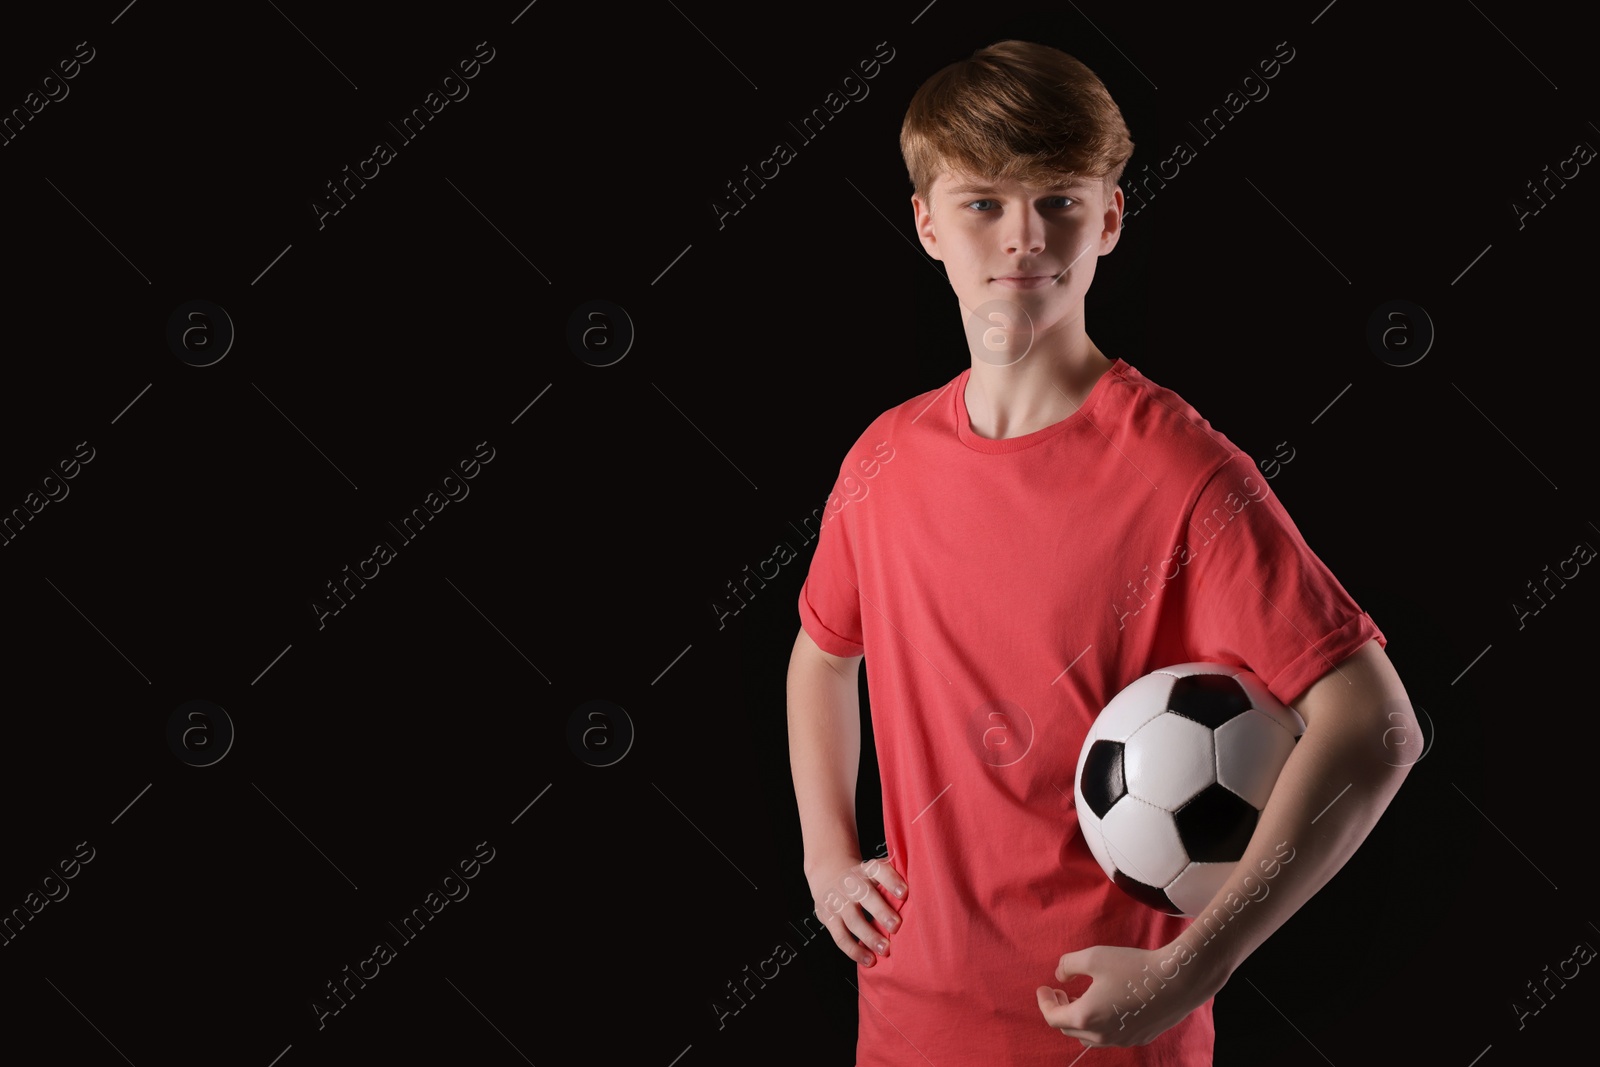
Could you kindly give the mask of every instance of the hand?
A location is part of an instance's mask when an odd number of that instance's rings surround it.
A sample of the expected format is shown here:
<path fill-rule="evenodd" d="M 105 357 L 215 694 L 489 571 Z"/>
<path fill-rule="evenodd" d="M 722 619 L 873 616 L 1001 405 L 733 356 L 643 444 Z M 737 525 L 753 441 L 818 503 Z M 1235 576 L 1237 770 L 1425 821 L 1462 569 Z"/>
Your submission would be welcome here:
<path fill-rule="evenodd" d="M 1215 995 L 1225 981 L 1184 948 L 1179 956 L 1168 948 L 1148 950 L 1108 946 L 1098 946 L 1062 955 L 1054 977 L 1063 984 L 1076 975 L 1089 976 L 1093 982 L 1081 996 L 1072 998 L 1062 989 L 1041 985 L 1036 991 L 1039 1007 L 1047 1023 L 1088 1048 L 1141 1046 L 1149 1043 Z"/>
<path fill-rule="evenodd" d="M 828 929 L 839 949 L 863 966 L 872 966 L 876 959 L 874 951 L 883 956 L 889 955 L 888 936 L 899 928 L 900 918 L 888 900 L 903 904 L 909 890 L 903 877 L 883 858 L 873 858 L 862 862 L 859 857 L 848 856 L 817 866 L 815 875 L 808 871 L 807 875 L 814 901 L 816 915 Z M 873 926 L 872 918 L 882 923 L 882 932 Z"/>

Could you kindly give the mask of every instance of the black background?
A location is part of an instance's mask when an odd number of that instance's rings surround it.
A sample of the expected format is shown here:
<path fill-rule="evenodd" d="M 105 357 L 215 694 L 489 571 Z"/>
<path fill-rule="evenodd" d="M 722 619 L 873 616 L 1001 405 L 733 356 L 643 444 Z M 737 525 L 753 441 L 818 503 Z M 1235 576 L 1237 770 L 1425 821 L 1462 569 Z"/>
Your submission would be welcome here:
<path fill-rule="evenodd" d="M 8 113 L 84 40 L 96 56 L 0 153 L 8 322 L 0 508 L 8 515 L 84 440 L 95 458 L 0 551 L 9 750 L 0 910 L 8 915 L 81 840 L 96 856 L 0 953 L 9 1040 L 77 1064 L 421 1062 L 853 1063 L 855 964 L 793 928 L 810 910 L 786 747 L 784 680 L 809 548 L 719 630 L 712 601 L 825 500 L 845 450 L 878 412 L 951 379 L 970 361 L 943 269 L 914 245 L 897 129 L 915 86 L 945 64 L 1011 36 L 1074 53 L 1106 80 L 1138 143 L 1126 182 L 1188 140 L 1198 154 L 1132 220 L 1087 300 L 1094 341 L 1182 395 L 1254 458 L 1295 449 L 1272 484 L 1310 544 L 1381 627 L 1433 746 L 1351 864 L 1247 962 L 1217 1000 L 1217 1063 L 1539 1062 L 1582 1034 L 1600 992 L 1587 967 L 1519 1029 L 1513 999 L 1582 941 L 1600 945 L 1587 862 L 1596 729 L 1589 676 L 1600 582 L 1586 568 L 1520 628 L 1512 602 L 1581 541 L 1600 545 L 1590 431 L 1595 178 L 1586 167 L 1518 227 L 1525 182 L 1599 139 L 1588 45 L 1567 13 L 1508 4 L 1187 6 L 913 3 L 900 5 L 466 4 L 428 10 L 111 1 L 8 23 L 0 39 L 0 109 Z M 470 888 L 320 1030 L 310 1003 L 483 840 L 496 850 Z M 322 629 L 311 604 L 483 440 L 496 451 L 478 478 Z M 222 362 L 194 368 L 166 345 L 168 316 L 195 298 L 225 307 L 238 336 Z M 187 767 L 166 744 L 172 710 L 195 698 L 221 705 L 238 733 L 221 763 Z M 1438 337 L 1421 363 L 1392 367 L 1364 339 L 1372 310 L 1398 298 L 1426 308 Z M 597 298 L 624 307 L 638 335 L 620 363 L 588 366 L 565 339 L 574 308 Z M 637 736 L 620 763 L 588 766 L 566 740 L 573 710 L 598 698 L 624 707 Z M 388 131 L 483 40 L 495 57 L 411 144 Z M 1296 57 L 1210 144 L 1189 129 L 1286 40 Z M 882 42 L 895 56 L 812 144 L 789 130 Z M 799 154 L 720 229 L 712 200 L 782 139 Z M 311 203 L 384 139 L 397 157 L 319 228 Z M 800 954 L 720 1028 L 713 1001 L 782 942 Z M 883 840 L 870 736 L 859 786 L 863 848 Z"/>

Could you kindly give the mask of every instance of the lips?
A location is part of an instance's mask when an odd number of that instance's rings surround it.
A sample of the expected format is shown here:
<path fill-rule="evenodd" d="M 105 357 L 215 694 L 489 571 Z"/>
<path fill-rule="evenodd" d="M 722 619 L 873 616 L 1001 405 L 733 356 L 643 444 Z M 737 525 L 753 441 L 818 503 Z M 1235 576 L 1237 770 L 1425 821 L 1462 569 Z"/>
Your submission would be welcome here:
<path fill-rule="evenodd" d="M 1046 274 L 1038 274 L 1036 275 L 1017 275 L 994 278 L 993 283 L 1016 289 L 1033 289 L 1053 284 L 1055 276 Z"/>

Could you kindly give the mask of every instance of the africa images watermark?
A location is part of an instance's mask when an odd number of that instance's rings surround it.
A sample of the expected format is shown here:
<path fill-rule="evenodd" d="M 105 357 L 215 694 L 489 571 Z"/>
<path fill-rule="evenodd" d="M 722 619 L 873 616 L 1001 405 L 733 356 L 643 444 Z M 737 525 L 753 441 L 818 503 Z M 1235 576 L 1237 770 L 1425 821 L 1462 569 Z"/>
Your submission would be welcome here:
<path fill-rule="evenodd" d="M 1199 549 L 1212 543 L 1232 519 L 1251 503 L 1264 499 L 1269 489 L 1263 484 L 1251 489 L 1252 477 L 1247 475 L 1242 481 L 1243 497 L 1233 490 L 1227 494 L 1222 504 L 1212 509 L 1212 513 L 1200 519 L 1199 531 L 1205 539 L 1191 546 L 1188 542 L 1181 542 L 1172 549 L 1172 554 L 1162 562 L 1156 574 L 1145 573 L 1141 583 L 1151 601 L 1180 574 L 1181 568 L 1192 562 Z M 1118 618 L 1119 631 L 1125 628 L 1126 620 L 1140 613 L 1150 603 L 1138 593 L 1134 580 L 1130 579 L 1123 584 L 1129 592 L 1122 597 L 1123 607 L 1113 598 L 1111 608 Z M 1127 606 L 1131 600 L 1138 600 L 1138 607 Z M 1147 563 L 1141 570 L 1148 573 L 1152 568 Z"/>
<path fill-rule="evenodd" d="M 711 1001 L 711 1007 L 718 1020 L 718 1030 L 724 1029 L 728 1018 L 735 1016 L 748 1006 L 747 999 L 753 1000 L 757 991 L 765 988 L 766 982 L 776 978 L 782 966 L 798 958 L 798 951 L 787 941 L 780 941 L 775 946 L 771 955 L 757 964 L 754 972 L 749 964 L 745 964 L 741 983 L 745 996 L 741 996 L 734 980 L 730 979 L 726 984 L 728 999 Z M 813 914 L 800 919 L 801 926 L 793 927 L 803 935 L 802 948 L 824 930 Z"/>
<path fill-rule="evenodd" d="M 1542 987 L 1546 996 L 1541 996 L 1533 978 L 1525 982 L 1531 999 L 1512 1002 L 1511 1007 L 1517 1017 L 1519 1030 L 1524 1030 L 1528 1016 L 1538 1014 L 1547 1006 L 1546 999 L 1553 999 L 1559 989 L 1564 989 L 1568 980 L 1575 979 L 1580 973 L 1582 967 L 1595 958 L 1596 950 L 1586 942 L 1581 941 L 1576 944 L 1571 955 L 1559 963 L 1553 972 L 1549 964 L 1544 965 Z"/>
<path fill-rule="evenodd" d="M 97 53 L 87 41 L 81 41 L 75 47 L 73 58 L 58 60 L 59 77 L 54 71 L 40 78 L 38 89 L 30 89 L 24 98 L 21 107 L 14 107 L 0 119 L 0 147 L 9 146 L 50 103 L 59 103 L 65 100 L 72 90 L 65 84 L 81 72 L 81 66 L 86 65 L 94 59 Z"/>
<path fill-rule="evenodd" d="M 875 445 L 872 456 L 859 458 L 854 468 L 860 472 L 859 478 L 854 474 L 844 474 L 823 506 L 801 520 L 803 528 L 791 526 L 802 536 L 801 547 L 817 539 L 828 521 L 839 514 L 847 505 L 864 499 L 871 490 L 865 481 L 877 476 L 885 465 L 894 458 L 895 451 L 886 440 Z M 773 553 L 758 564 L 754 574 L 747 563 L 743 568 L 742 588 L 752 600 L 758 589 L 750 587 L 753 580 L 759 588 L 765 588 L 766 580 L 776 579 L 782 567 L 799 557 L 797 551 L 786 541 L 780 541 L 774 548 Z M 747 605 L 745 598 L 740 596 L 734 579 L 724 583 L 732 600 L 720 603 L 714 600 L 711 605 L 719 623 L 718 630 L 726 628 L 726 618 L 739 614 Z"/>
<path fill-rule="evenodd" d="M 95 859 L 95 849 L 86 841 L 77 842 L 72 858 L 59 860 L 57 866 L 59 873 L 51 871 L 40 878 L 36 889 L 31 889 L 24 898 L 22 906 L 14 908 L 0 920 L 0 946 L 9 946 L 29 923 L 35 920 L 48 904 L 64 900 L 71 891 L 66 883 L 81 873 L 81 867 Z"/>
<path fill-rule="evenodd" d="M 471 489 L 465 484 L 481 472 L 481 464 L 486 465 L 495 458 L 496 452 L 487 440 L 478 443 L 473 459 L 463 459 L 458 462 L 459 478 L 453 473 L 442 477 L 438 489 L 428 491 L 421 506 L 416 507 L 396 525 L 392 520 L 389 525 L 400 536 L 402 545 L 411 543 L 447 505 L 466 499 Z M 353 600 L 357 591 L 366 587 L 366 581 L 378 577 L 382 567 L 394 561 L 399 553 L 387 540 L 374 544 L 372 555 L 358 563 L 354 573 L 347 563 L 342 570 L 343 578 L 326 582 L 326 589 L 338 606 L 312 600 L 310 606 L 317 618 L 319 630 L 325 629 L 325 618 L 339 614 L 348 605 L 340 590 Z"/>
<path fill-rule="evenodd" d="M 1525 184 L 1530 199 L 1511 201 L 1511 207 L 1517 219 L 1519 231 L 1526 227 L 1526 218 L 1537 215 L 1547 206 L 1546 199 L 1554 199 L 1557 190 L 1566 188 L 1565 179 L 1575 179 L 1580 173 L 1580 168 L 1595 158 L 1595 149 L 1585 141 L 1579 141 L 1574 145 L 1570 156 L 1560 161 L 1554 172 L 1548 163 L 1542 169 L 1542 178 L 1528 180 Z M 1540 195 L 1541 187 L 1545 195 Z"/>
<path fill-rule="evenodd" d="M 796 125 L 792 122 L 788 124 L 799 135 L 801 144 L 809 144 L 849 103 L 864 101 L 871 92 L 866 82 L 874 78 L 895 56 L 895 50 L 885 41 L 878 44 L 872 58 L 860 60 L 857 65 L 860 75 L 848 74 L 841 79 L 840 88 L 829 92 L 819 107 L 815 108 Z M 728 180 L 725 184 L 731 201 L 712 201 L 711 207 L 718 221 L 718 230 L 724 229 L 726 218 L 736 215 L 746 207 L 746 197 L 753 199 L 757 190 L 766 188 L 766 180 L 775 179 L 781 172 L 781 167 L 793 161 L 799 155 L 787 140 L 776 142 L 770 156 L 759 163 L 753 173 L 748 163 L 743 169 L 744 178 Z M 741 196 L 735 180 L 741 180 L 745 196 Z"/>
<path fill-rule="evenodd" d="M 466 883 L 481 873 L 482 868 L 495 858 L 496 853 L 486 840 L 474 845 L 473 858 L 458 860 L 459 876 L 454 869 L 439 880 L 438 888 L 430 889 L 420 906 L 414 907 L 398 926 L 387 924 L 398 934 L 402 948 L 418 937 L 429 921 L 438 916 L 450 903 L 464 901 L 471 891 Z M 309 1003 L 322 1031 L 326 1018 L 337 1015 L 348 1006 L 345 996 L 341 996 L 340 989 L 351 999 L 372 980 L 382 973 L 382 968 L 397 959 L 397 950 L 392 942 L 385 940 L 375 943 L 371 956 L 359 962 L 354 970 L 347 964 L 342 968 L 341 977 L 325 982 L 325 988 L 337 1006 L 312 999 Z"/>
<path fill-rule="evenodd" d="M 436 117 L 451 103 L 465 101 L 471 90 L 466 83 L 481 73 L 481 65 L 486 65 L 495 58 L 496 52 L 485 40 L 477 44 L 473 57 L 458 61 L 459 76 L 452 71 L 439 78 L 439 87 L 428 92 L 420 106 L 416 107 L 396 125 L 392 122 L 387 123 L 402 138 L 401 145 L 408 144 L 417 138 L 430 120 Z M 317 219 L 319 230 L 325 229 L 325 218 L 339 214 L 348 205 L 335 184 L 337 180 L 350 200 L 357 191 L 366 187 L 366 182 L 379 176 L 381 169 L 397 158 L 397 151 L 387 140 L 374 143 L 371 156 L 357 164 L 355 174 L 347 163 L 343 168 L 343 178 L 329 181 L 324 184 L 337 207 L 313 199 L 310 205 Z"/>
<path fill-rule="evenodd" d="M 1566 580 L 1575 579 L 1581 572 L 1580 568 L 1595 558 L 1597 552 L 1587 541 L 1580 541 L 1575 545 L 1572 554 L 1558 563 L 1554 572 L 1548 563 L 1543 568 L 1543 580 L 1531 579 L 1526 582 L 1526 587 L 1532 600 L 1511 602 L 1511 607 L 1517 618 L 1519 631 L 1525 628 L 1527 618 L 1531 615 L 1538 615 L 1547 605 L 1547 598 L 1553 600 L 1558 590 L 1566 587 Z M 1539 590 L 1542 586 L 1545 596 L 1541 596 Z"/>
<path fill-rule="evenodd" d="M 1295 58 L 1296 52 L 1285 40 L 1276 44 L 1273 58 L 1258 60 L 1259 79 L 1254 72 L 1243 77 L 1238 89 L 1229 90 L 1221 105 L 1202 118 L 1199 126 L 1189 123 L 1204 144 L 1209 144 L 1252 102 L 1263 102 L 1271 92 L 1266 83 L 1281 73 L 1281 65 L 1286 65 Z M 1142 178 L 1130 178 L 1125 185 L 1125 195 L 1136 203 L 1125 212 L 1124 219 L 1131 219 L 1145 208 L 1145 199 L 1153 199 L 1159 189 L 1164 189 L 1168 180 L 1175 179 L 1181 172 L 1181 168 L 1199 156 L 1197 150 L 1186 141 L 1179 141 L 1168 156 L 1155 164 L 1156 173 Z M 1143 170 L 1148 173 L 1152 166 L 1146 163 Z M 1158 189 L 1150 188 L 1153 181 Z"/>
<path fill-rule="evenodd" d="M 1185 932 L 1203 932 L 1203 941 L 1197 939 L 1193 947 L 1180 936 L 1176 939 L 1174 951 L 1158 964 L 1154 974 L 1145 966 L 1146 977 L 1142 980 L 1143 992 L 1129 979 L 1127 997 L 1137 1001 L 1138 1006 L 1131 1009 L 1119 1005 L 1115 1007 L 1120 1029 L 1126 1028 L 1128 1018 L 1138 1015 L 1168 982 L 1177 978 L 1182 966 L 1198 958 L 1199 951 L 1217 937 L 1231 920 L 1251 902 L 1265 899 L 1270 892 L 1268 882 L 1279 874 L 1283 866 L 1293 861 L 1296 851 L 1286 842 L 1279 842 L 1275 847 L 1275 859 L 1261 859 L 1258 865 L 1261 875 L 1259 879 L 1253 874 L 1246 875 L 1241 883 L 1245 896 L 1230 889 L 1221 905 L 1212 908 L 1209 913 L 1197 918 Z"/>
<path fill-rule="evenodd" d="M 798 951 L 786 941 L 779 941 L 771 955 L 757 964 L 754 972 L 749 964 L 744 965 L 741 985 L 746 996 L 741 997 L 733 979 L 724 983 L 729 999 L 720 1001 L 712 999 L 711 1007 L 718 1020 L 720 1030 L 725 1028 L 727 1019 L 738 1014 L 748 1006 L 746 998 L 753 999 L 757 991 L 766 987 L 766 982 L 776 978 L 784 965 L 798 957 Z M 842 881 L 846 891 L 844 895 L 831 891 L 823 902 L 830 915 L 837 914 L 850 902 L 859 901 L 865 897 L 869 885 L 851 874 Z M 802 947 L 811 943 L 819 933 L 826 933 L 826 928 L 816 911 L 800 920 L 801 926 L 789 925 L 803 936 Z M 863 873 L 870 879 L 877 878 L 877 866 L 888 862 L 893 854 L 885 842 L 878 846 L 883 855 L 876 855 L 863 863 Z"/>
<path fill-rule="evenodd" d="M 91 462 L 97 454 L 87 440 L 75 444 L 72 458 L 60 458 L 56 464 L 60 477 L 53 470 L 40 479 L 40 490 L 30 490 L 24 498 L 22 506 L 14 508 L 0 519 L 0 547 L 8 546 L 49 503 L 64 501 L 71 491 L 65 483 L 80 474 L 81 466 Z"/>

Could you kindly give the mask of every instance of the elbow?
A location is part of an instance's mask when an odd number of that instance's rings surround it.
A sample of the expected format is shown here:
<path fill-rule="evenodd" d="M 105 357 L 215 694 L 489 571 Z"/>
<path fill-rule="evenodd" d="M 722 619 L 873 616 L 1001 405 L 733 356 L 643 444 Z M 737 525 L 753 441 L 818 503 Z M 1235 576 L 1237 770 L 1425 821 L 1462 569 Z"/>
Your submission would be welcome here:
<path fill-rule="evenodd" d="M 1393 778 L 1395 788 L 1428 753 L 1432 743 L 1432 728 L 1424 729 L 1422 718 L 1407 696 L 1402 691 L 1388 698 L 1380 705 L 1379 735 L 1375 754 L 1387 777 Z"/>
<path fill-rule="evenodd" d="M 1339 763 L 1355 777 L 1394 791 L 1412 768 L 1424 758 L 1431 744 L 1432 726 L 1425 730 L 1420 713 L 1413 705 L 1393 665 L 1374 641 L 1327 673 L 1309 688 L 1300 701 L 1300 710 L 1307 723 L 1306 734 L 1321 737 L 1340 752 Z"/>

